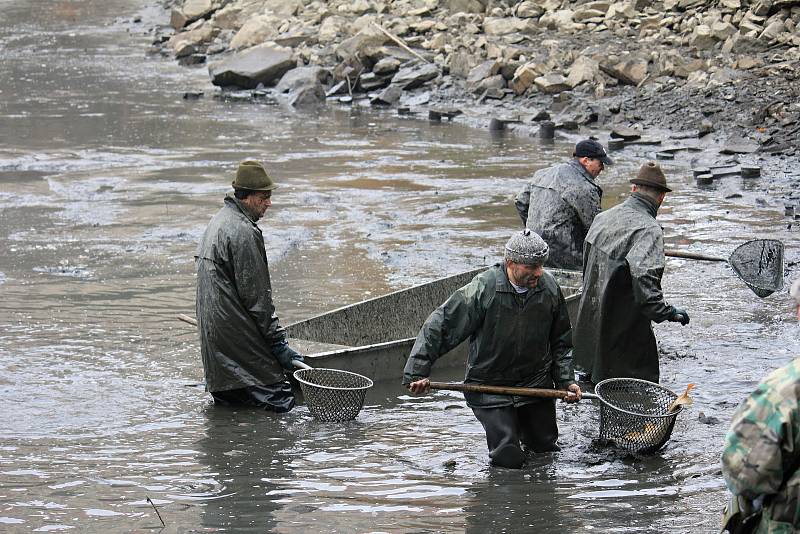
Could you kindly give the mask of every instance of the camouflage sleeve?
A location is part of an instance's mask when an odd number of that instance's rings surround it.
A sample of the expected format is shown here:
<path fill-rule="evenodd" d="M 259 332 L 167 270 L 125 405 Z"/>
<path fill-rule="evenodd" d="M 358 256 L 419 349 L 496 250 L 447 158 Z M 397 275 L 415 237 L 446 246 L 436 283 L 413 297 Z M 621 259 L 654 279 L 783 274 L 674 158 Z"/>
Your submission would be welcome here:
<path fill-rule="evenodd" d="M 794 442 L 798 432 L 797 415 L 797 397 L 792 387 L 790 396 L 786 394 L 787 389 L 778 387 L 773 383 L 765 381 L 748 397 L 735 413 L 731 427 L 726 437 L 725 447 L 722 456 L 723 474 L 727 485 L 731 492 L 751 500 L 778 492 L 782 485 L 786 474 L 785 470 L 797 462 L 796 457 L 799 453 Z"/>

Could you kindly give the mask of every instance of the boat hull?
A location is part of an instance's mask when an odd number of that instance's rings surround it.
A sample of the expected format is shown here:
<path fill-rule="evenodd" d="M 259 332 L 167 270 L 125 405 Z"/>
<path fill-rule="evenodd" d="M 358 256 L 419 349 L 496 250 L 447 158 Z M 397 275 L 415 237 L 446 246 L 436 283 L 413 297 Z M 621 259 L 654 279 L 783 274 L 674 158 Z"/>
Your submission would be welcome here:
<path fill-rule="evenodd" d="M 346 370 L 367 376 L 376 381 L 401 381 L 404 366 L 418 332 L 427 317 L 456 290 L 465 285 L 486 267 L 468 271 L 346 306 L 290 325 L 286 327 L 290 345 L 301 353 L 307 355 L 306 361 L 312 366 Z M 571 322 L 576 319 L 581 280 L 581 272 L 548 269 L 558 280 L 566 299 Z M 465 367 L 468 346 L 466 342 L 436 361 L 436 369 Z"/>

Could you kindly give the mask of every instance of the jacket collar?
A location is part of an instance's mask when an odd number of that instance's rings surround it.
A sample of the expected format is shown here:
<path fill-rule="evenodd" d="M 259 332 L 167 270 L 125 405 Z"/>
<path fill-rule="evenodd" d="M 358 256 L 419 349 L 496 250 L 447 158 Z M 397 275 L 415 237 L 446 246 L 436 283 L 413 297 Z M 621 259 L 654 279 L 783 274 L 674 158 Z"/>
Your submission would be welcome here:
<path fill-rule="evenodd" d="M 253 216 L 248 208 L 238 199 L 232 194 L 228 194 L 225 198 L 225 204 L 241 212 L 243 216 L 255 226 L 256 226 L 257 220 Z"/>
<path fill-rule="evenodd" d="M 602 193 L 602 188 L 595 182 L 594 178 L 581 164 L 577 159 L 573 158 L 569 160 L 568 159 L 567 164 L 571 166 L 586 180 L 593 186 Z"/>
<path fill-rule="evenodd" d="M 515 289 L 509 279 L 506 269 L 505 263 L 502 262 L 494 266 L 500 271 L 496 281 L 496 292 L 517 294 Z M 543 285 L 540 279 L 535 288 L 529 289 L 527 293 L 520 295 L 528 296 L 540 291 L 543 289 Z"/>
<path fill-rule="evenodd" d="M 647 213 L 654 218 L 656 218 L 658 210 L 658 206 L 648 197 L 638 192 L 633 192 L 626 201 L 626 203 L 638 211 Z"/>

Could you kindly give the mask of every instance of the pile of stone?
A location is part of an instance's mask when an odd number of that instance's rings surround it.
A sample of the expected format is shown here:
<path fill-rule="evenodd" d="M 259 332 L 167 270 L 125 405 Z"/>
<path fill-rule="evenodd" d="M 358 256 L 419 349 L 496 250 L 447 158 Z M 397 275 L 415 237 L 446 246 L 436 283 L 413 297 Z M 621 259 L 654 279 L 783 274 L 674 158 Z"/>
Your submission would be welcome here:
<path fill-rule="evenodd" d="M 741 81 L 743 72 L 752 79 L 772 75 L 785 78 L 786 65 L 796 65 L 800 55 L 800 0 L 633 0 L 619 1 L 527 0 L 519 2 L 508 0 L 189 0 L 175 2 L 170 28 L 157 38 L 156 47 L 187 65 L 207 63 L 212 82 L 220 87 L 249 89 L 272 87 L 296 106 L 314 105 L 330 97 L 345 101 L 366 94 L 374 105 L 403 105 L 413 92 L 433 90 L 477 102 L 535 100 L 558 111 L 568 107 L 574 93 L 593 103 L 566 122 L 588 123 L 613 118 L 630 95 L 664 93 L 679 89 L 708 91 L 721 86 L 733 87 Z M 797 117 L 800 111 L 787 102 L 781 120 Z"/>

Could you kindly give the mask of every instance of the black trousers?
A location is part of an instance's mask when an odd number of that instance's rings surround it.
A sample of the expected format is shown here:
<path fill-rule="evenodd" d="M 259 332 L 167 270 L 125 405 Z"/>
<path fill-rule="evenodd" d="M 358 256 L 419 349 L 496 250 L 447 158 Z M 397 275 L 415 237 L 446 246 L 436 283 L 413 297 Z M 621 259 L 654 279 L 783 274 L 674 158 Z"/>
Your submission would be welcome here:
<path fill-rule="evenodd" d="M 525 456 L 522 447 L 533 452 L 547 452 L 560 450 L 557 444 L 558 432 L 554 399 L 539 399 L 532 403 L 521 406 L 513 406 L 494 408 L 472 408 L 475 415 L 484 428 L 491 461 L 493 465 L 518 469 L 524 462 Z"/>
<path fill-rule="evenodd" d="M 211 393 L 215 403 L 225 406 L 244 406 L 257 407 L 278 413 L 288 412 L 295 406 L 295 400 L 289 382 L 279 382 L 274 384 L 266 385 L 248 386 L 248 387 Z"/>

